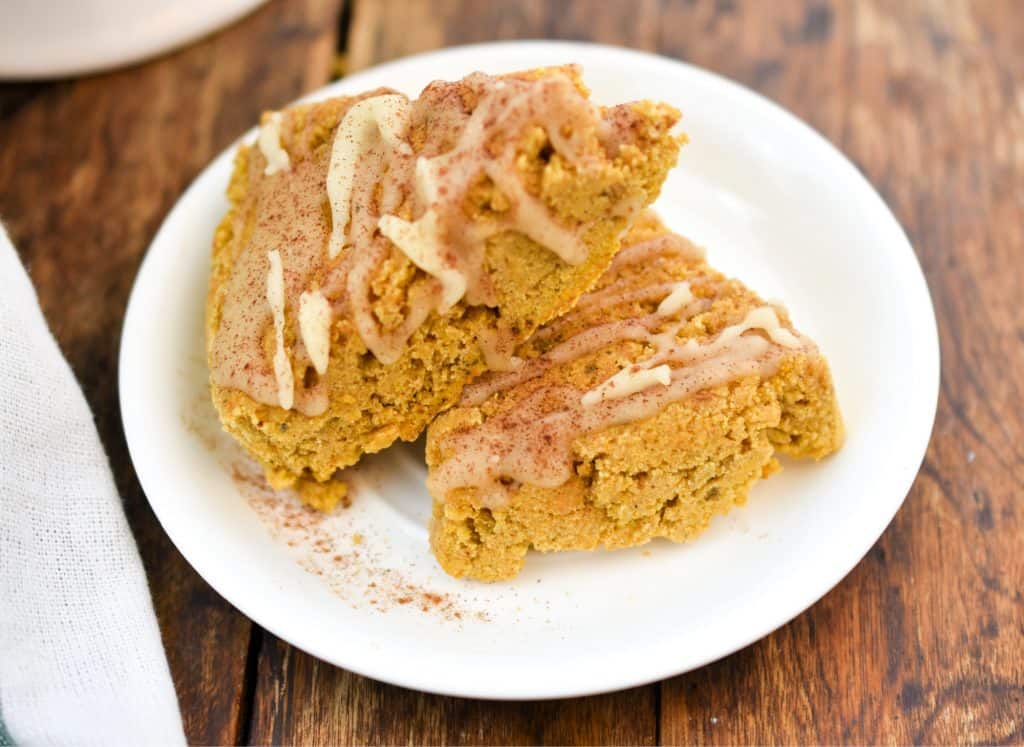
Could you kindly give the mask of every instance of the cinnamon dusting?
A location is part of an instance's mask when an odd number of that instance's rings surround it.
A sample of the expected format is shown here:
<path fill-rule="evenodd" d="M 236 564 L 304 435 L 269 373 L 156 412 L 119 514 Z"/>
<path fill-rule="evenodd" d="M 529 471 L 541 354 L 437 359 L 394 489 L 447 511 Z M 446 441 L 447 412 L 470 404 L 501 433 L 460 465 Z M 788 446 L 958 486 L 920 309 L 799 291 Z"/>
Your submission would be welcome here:
<path fill-rule="evenodd" d="M 458 596 L 428 588 L 411 580 L 401 569 L 382 566 L 375 558 L 375 551 L 363 533 L 340 532 L 337 528 L 337 516 L 306 506 L 288 491 L 273 491 L 258 468 L 246 460 L 238 460 L 231 467 L 232 477 L 239 491 L 274 537 L 299 553 L 298 563 L 306 570 L 321 579 L 340 597 L 355 607 L 365 606 L 382 613 L 397 608 L 410 607 L 450 622 L 459 622 L 470 617 L 483 622 L 489 620 L 485 612 L 467 610 Z"/>
<path fill-rule="evenodd" d="M 554 489 L 569 480 L 573 471 L 572 444 L 580 435 L 649 418 L 665 406 L 700 392 L 747 376 L 770 377 L 790 350 L 811 350 L 813 346 L 782 325 L 773 306 L 756 307 L 706 341 L 679 336 L 690 321 L 709 307 L 709 300 L 695 297 L 688 282 L 659 284 L 661 296 L 655 311 L 589 327 L 510 372 L 487 374 L 464 391 L 462 406 L 480 406 L 492 397 L 537 378 L 553 367 L 570 364 L 579 358 L 623 342 L 637 343 L 648 352 L 590 390 L 582 391 L 569 383 L 535 386 L 511 408 L 491 415 L 480 423 L 448 434 L 440 447 L 447 457 L 433 467 L 427 481 L 431 494 L 440 498 L 455 488 L 476 487 L 479 505 L 500 508 L 521 483 Z M 688 246 L 668 235 L 632 246 L 625 251 L 617 272 L 648 259 L 654 253 L 686 253 Z M 606 304 L 618 307 L 646 297 L 638 290 L 627 290 L 628 284 L 614 281 L 584 297 L 578 308 L 589 309 Z"/>
<path fill-rule="evenodd" d="M 289 111 L 269 114 L 257 140 L 269 173 L 284 171 L 278 196 L 257 207 L 253 244 L 261 234 L 280 237 L 279 256 L 283 269 L 281 313 L 272 317 L 276 329 L 299 324 L 300 343 L 284 354 L 280 344 L 269 366 L 262 342 L 263 331 L 271 319 L 267 308 L 253 301 L 254 276 L 265 272 L 257 252 L 248 251 L 239 256 L 224 297 L 220 323 L 210 347 L 211 374 L 215 385 L 238 389 L 258 401 L 316 417 L 329 407 L 325 386 L 287 387 L 285 369 L 311 367 L 321 374 L 326 370 L 325 331 L 341 316 L 347 316 L 365 345 L 380 362 L 390 365 L 400 357 L 410 337 L 432 313 L 444 314 L 457 303 L 495 306 L 498 302 L 485 259 L 486 241 L 501 232 L 512 231 L 525 235 L 573 266 L 587 260 L 586 223 L 563 225 L 516 168 L 524 136 L 539 127 L 549 143 L 550 156 L 579 172 L 602 167 L 625 125 L 613 111 L 604 112 L 591 103 L 566 73 L 552 72 L 542 77 L 495 78 L 476 72 L 462 82 L 476 96 L 470 111 L 463 102 L 447 102 L 440 115 L 427 91 L 415 102 L 396 92 L 371 95 L 349 104 L 333 133 L 329 159 L 305 158 L 292 164 L 281 142 L 281 128 L 291 123 Z M 411 287 L 402 318 L 386 327 L 374 312 L 373 278 L 397 247 L 429 280 Z M 468 196 L 484 181 L 497 189 L 486 221 L 465 214 Z M 302 325 L 300 296 L 313 287 L 324 297 L 316 306 L 316 326 Z M 631 215 L 640 208 L 639 202 L 622 200 L 616 214 Z M 425 141 L 413 143 L 413 128 L 426 131 Z"/>

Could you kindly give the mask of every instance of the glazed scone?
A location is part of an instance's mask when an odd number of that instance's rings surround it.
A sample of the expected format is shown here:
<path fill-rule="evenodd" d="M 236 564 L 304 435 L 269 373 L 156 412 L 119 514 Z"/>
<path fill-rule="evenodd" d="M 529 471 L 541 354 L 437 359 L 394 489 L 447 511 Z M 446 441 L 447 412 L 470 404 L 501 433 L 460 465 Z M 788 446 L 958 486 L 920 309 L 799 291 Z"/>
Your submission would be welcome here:
<path fill-rule="evenodd" d="M 459 405 L 439 417 L 427 431 L 428 488 L 434 500 L 430 536 L 433 553 L 448 574 L 488 581 L 512 578 L 519 572 L 529 549 L 546 551 L 630 548 L 661 536 L 680 543 L 699 534 L 714 516 L 744 502 L 753 483 L 779 469 L 774 452 L 819 459 L 840 448 L 844 432 L 828 366 L 812 342 L 794 330 L 785 311 L 711 268 L 696 247 L 664 227 L 649 213 L 624 238 L 624 247 L 600 282 L 569 314 L 541 328 L 517 353 L 520 360 L 512 371 L 486 374 L 465 389 Z"/>
<path fill-rule="evenodd" d="M 300 106 L 265 115 L 256 143 L 239 149 L 228 192 L 231 207 L 215 234 L 207 312 L 207 338 L 213 400 L 224 425 L 264 466 L 274 487 L 328 480 L 339 469 L 400 439 L 414 440 L 434 416 L 457 400 L 465 383 L 488 367 L 501 369 L 513 349 L 541 324 L 565 311 L 598 280 L 617 250 L 622 233 L 657 194 L 684 138 L 670 131 L 680 116 L 669 106 L 645 102 L 602 108 L 591 103 L 574 66 L 495 77 L 477 73 L 455 83 L 434 82 L 414 101 L 387 89 Z"/>

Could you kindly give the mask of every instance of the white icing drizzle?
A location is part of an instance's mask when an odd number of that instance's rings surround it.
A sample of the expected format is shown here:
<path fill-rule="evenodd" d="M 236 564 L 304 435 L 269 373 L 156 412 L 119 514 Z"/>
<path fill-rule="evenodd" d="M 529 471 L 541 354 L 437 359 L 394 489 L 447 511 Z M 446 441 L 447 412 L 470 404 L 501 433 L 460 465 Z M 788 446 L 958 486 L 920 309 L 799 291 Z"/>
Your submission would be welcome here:
<path fill-rule="evenodd" d="M 303 292 L 299 298 L 299 312 L 298 316 L 301 338 L 316 372 L 321 375 L 327 371 L 329 361 L 330 339 L 330 331 L 332 319 L 330 303 L 319 290 Z"/>
<path fill-rule="evenodd" d="M 392 215 L 382 216 L 378 223 L 381 233 L 401 249 L 412 262 L 425 272 L 437 278 L 441 282 L 442 294 L 436 309 L 440 313 L 444 313 L 451 309 L 464 295 L 467 287 L 466 275 L 448 264 L 443 255 L 443 240 L 436 211 L 428 210 L 418 221 L 410 222 Z"/>
<path fill-rule="evenodd" d="M 475 107 L 469 116 L 449 107 L 443 120 L 431 120 L 431 126 L 457 132 L 452 148 L 432 155 L 428 148 L 414 162 L 408 145 L 399 138 L 409 127 L 404 108 L 393 95 L 369 98 L 352 108 L 363 106 L 357 115 L 346 115 L 335 137 L 328 183 L 332 205 L 333 225 L 330 251 L 339 251 L 343 244 L 353 245 L 343 266 L 350 313 L 360 337 L 379 361 L 388 365 L 399 358 L 409 338 L 433 311 L 443 313 L 464 298 L 470 305 L 497 303 L 485 265 L 485 244 L 490 237 L 507 230 L 519 232 L 546 246 L 569 263 L 580 263 L 587 255 L 581 235 L 586 226 L 566 227 L 557 222 L 543 201 L 527 192 L 517 176 L 516 162 L 521 134 L 531 125 L 544 127 L 558 156 L 582 169 L 598 157 L 583 148 L 588 132 L 596 132 L 599 113 L 564 75 L 556 74 L 534 81 L 517 80 L 497 81 L 479 73 L 465 79 L 466 86 L 480 93 Z M 406 316 L 397 329 L 381 330 L 368 289 L 371 277 L 393 244 L 418 267 L 437 281 L 436 289 L 424 288 L 408 299 Z M 484 176 L 489 177 L 509 201 L 509 209 L 487 221 L 469 220 L 463 211 L 469 190 Z M 410 220 L 396 214 L 410 185 L 414 190 L 414 217 Z M 384 115 L 391 119 L 385 128 L 377 120 Z M 494 143 L 501 143 L 502 149 L 494 152 Z M 383 174 L 378 197 L 378 176 Z"/>
<path fill-rule="evenodd" d="M 411 148 L 404 140 L 408 127 L 410 111 L 409 99 L 399 94 L 386 94 L 365 99 L 352 105 L 344 115 L 334 136 L 326 183 L 332 218 L 332 228 L 328 244 L 328 257 L 334 260 L 346 244 L 346 234 L 352 210 L 353 185 L 362 158 L 371 148 L 380 145 L 411 155 Z"/>
<path fill-rule="evenodd" d="M 484 506 L 499 507 L 524 483 L 549 488 L 561 485 L 572 476 L 572 444 L 580 435 L 652 417 L 667 405 L 700 391 L 751 375 L 770 377 L 789 350 L 813 350 L 813 345 L 783 326 L 774 307 L 762 306 L 749 310 L 740 321 L 727 326 L 710 340 L 678 339 L 689 320 L 711 307 L 710 299 L 695 298 L 688 282 L 661 284 L 661 300 L 655 313 L 613 321 L 584 329 L 536 358 L 527 359 L 514 371 L 484 376 L 465 390 L 460 406 L 479 406 L 496 394 L 518 387 L 526 387 L 514 405 L 490 416 L 479 425 L 447 434 L 442 446 L 449 458 L 433 467 L 427 481 L 432 495 L 442 500 L 452 488 L 476 487 L 475 500 Z M 568 384 L 529 384 L 547 370 L 615 344 L 631 341 L 641 343 L 650 352 L 585 393 Z M 665 254 L 670 242 L 654 241 L 630 247 L 632 262 L 640 266 L 655 252 Z M 615 281 L 596 293 L 618 293 L 618 307 L 632 294 Z"/>
<path fill-rule="evenodd" d="M 657 257 L 666 256 L 674 256 L 691 260 L 700 260 L 705 258 L 704 250 L 683 237 L 673 234 L 663 234 L 647 241 L 624 248 L 618 253 L 608 269 L 607 274 L 613 274 L 627 266 L 640 265 Z"/>
<path fill-rule="evenodd" d="M 271 112 L 260 128 L 257 141 L 260 150 L 267 162 L 264 171 L 265 175 L 270 176 L 282 171 L 290 171 L 290 160 L 288 154 L 281 145 L 280 130 L 282 119 L 282 112 Z"/>
<path fill-rule="evenodd" d="M 658 314 L 666 316 L 670 316 L 675 314 L 685 306 L 692 302 L 694 298 L 688 282 L 684 281 L 675 284 L 670 294 L 662 300 L 657 309 Z"/>
<path fill-rule="evenodd" d="M 649 358 L 626 367 L 584 395 L 580 401 L 586 407 L 590 407 L 606 399 L 620 398 L 660 383 L 667 386 L 669 382 L 662 380 L 669 376 L 668 362 L 682 363 L 710 359 L 722 352 L 732 342 L 751 330 L 763 330 L 775 344 L 791 349 L 800 347 L 800 341 L 788 330 L 782 327 L 773 307 L 762 306 L 749 311 L 743 320 L 722 330 L 713 342 L 699 343 L 692 338 L 681 345 L 676 340 L 680 330 L 688 321 L 690 317 L 684 317 L 664 331 L 649 335 L 645 341 L 654 346 L 657 352 Z M 671 298 L 671 294 L 659 306 L 657 314 L 665 315 L 662 306 Z M 689 294 L 691 304 L 693 294 Z M 684 307 L 676 306 L 676 311 Z"/>
<path fill-rule="evenodd" d="M 541 356 L 525 360 L 514 370 L 486 375 L 464 388 L 460 404 L 464 406 L 478 406 L 494 394 L 530 380 L 539 376 L 553 366 L 565 363 L 623 340 L 643 341 L 649 335 L 644 320 L 623 320 L 588 329 L 572 337 Z"/>
<path fill-rule="evenodd" d="M 583 314 L 592 315 L 607 308 L 639 302 L 661 301 L 655 314 L 620 320 L 588 328 L 562 342 L 541 356 L 525 360 L 514 366 L 499 367 L 489 366 L 492 372 L 479 378 L 464 388 L 460 406 L 477 406 L 493 395 L 541 375 L 551 366 L 565 363 L 617 342 L 626 340 L 643 341 L 649 336 L 649 330 L 662 322 L 658 317 L 680 315 L 687 319 L 711 306 L 709 300 L 690 297 L 686 304 L 673 305 L 672 312 L 662 313 L 661 306 L 684 285 L 689 292 L 689 283 L 685 281 L 657 283 L 634 288 L 635 283 L 625 276 L 584 295 L 572 311 L 539 329 L 532 337 L 533 342 L 542 342 L 574 324 Z M 689 251 L 692 245 L 681 237 L 669 234 L 624 248 L 615 258 L 626 257 L 616 270 L 621 271 L 626 266 L 641 266 L 656 256 L 673 255 L 697 260 Z"/>
<path fill-rule="evenodd" d="M 638 363 L 629 376 L 645 382 L 642 372 L 668 365 L 672 376 L 666 385 L 643 387 L 620 398 L 602 396 L 588 397 L 585 405 L 579 389 L 568 385 L 538 386 L 513 407 L 484 421 L 481 425 L 447 435 L 444 448 L 451 456 L 433 468 L 427 479 L 431 495 L 442 499 L 452 488 L 475 487 L 479 504 L 499 508 L 510 496 L 510 485 L 530 484 L 551 489 L 565 483 L 572 475 L 572 441 L 584 434 L 652 417 L 668 404 L 687 398 L 696 392 L 751 375 L 772 376 L 787 349 L 761 334 L 743 334 L 757 329 L 771 335 L 776 327 L 762 311 L 774 312 L 765 306 L 751 312 L 741 323 L 726 328 L 715 339 L 701 344 L 692 339 L 668 349 L 659 349 L 654 356 Z M 647 333 L 645 341 L 653 343 L 668 339 L 668 331 L 659 334 Z M 655 376 L 663 380 L 663 368 Z"/>
<path fill-rule="evenodd" d="M 519 183 L 519 149 L 531 128 L 542 127 L 551 140 L 554 157 L 583 170 L 608 163 L 603 138 L 615 132 L 624 143 L 636 140 L 638 116 L 627 108 L 602 127 L 602 117 L 611 115 L 590 104 L 565 73 L 550 73 L 538 79 L 512 78 L 499 80 L 477 73 L 457 83 L 433 83 L 412 103 L 399 94 L 376 94 L 341 104 L 342 114 L 328 152 L 284 152 L 280 136 L 289 118 L 288 112 L 267 114 L 255 145 L 267 162 L 251 160 L 248 194 L 233 218 L 230 275 L 215 290 L 213 317 L 216 325 L 209 343 L 210 378 L 217 387 L 241 390 L 260 404 L 279 405 L 292 393 L 291 407 L 306 416 L 319 416 L 329 408 L 327 377 L 298 377 L 286 388 L 282 355 L 268 354 L 264 343 L 271 323 L 282 340 L 288 339 L 284 309 L 295 309 L 295 339 L 287 351 L 293 371 L 326 371 L 330 357 L 330 329 L 339 315 L 347 318 L 372 355 L 384 365 L 397 361 L 412 335 L 431 314 L 457 303 L 499 305 L 485 256 L 488 238 L 510 230 L 541 241 L 569 262 L 585 258 L 584 225 L 561 225 L 549 212 L 545 203 Z M 522 336 L 517 332 L 510 343 L 502 338 L 481 341 L 481 350 L 492 366 L 518 370 L 513 348 Z M 402 287 L 390 288 L 382 269 L 401 250 L 424 272 Z M 272 249 L 283 266 L 281 317 L 275 320 L 267 301 L 267 255 Z M 470 190 L 491 178 L 503 194 L 482 216 L 468 216 L 465 210 Z M 616 198 L 614 211 L 620 215 L 637 209 L 636 195 Z M 323 300 L 302 295 L 315 285 Z M 381 284 L 392 297 L 382 304 Z M 414 128 L 417 136 L 415 154 L 410 139 Z"/>
<path fill-rule="evenodd" d="M 266 298 L 271 310 L 275 332 L 275 351 L 273 359 L 274 373 L 277 385 L 278 405 L 287 411 L 292 408 L 294 399 L 294 382 L 291 364 L 284 345 L 284 327 L 285 323 L 284 308 L 284 281 L 283 268 L 279 251 L 275 249 L 267 253 L 269 264 L 266 287 Z"/>
<path fill-rule="evenodd" d="M 510 222 L 521 232 L 537 243 L 548 248 L 569 265 L 580 265 L 586 260 L 587 248 L 581 239 L 578 231 L 567 228 L 552 218 L 550 208 L 541 201 L 530 194 L 515 173 L 508 169 L 508 164 L 489 163 L 485 167 L 485 171 L 495 184 L 512 202 Z M 573 160 L 570 151 L 559 150 L 556 145 L 556 152 L 569 156 L 568 160 Z M 489 236 L 490 232 L 483 236 Z"/>
<path fill-rule="evenodd" d="M 329 229 L 323 209 L 323 166 L 305 159 L 293 163 L 290 174 L 267 180 L 259 177 L 264 186 L 254 198 L 260 206 L 251 225 L 245 226 L 245 213 L 237 212 L 232 228 L 238 236 L 248 231 L 248 245 L 238 254 L 229 277 L 216 291 L 220 299 L 216 330 L 210 342 L 209 359 L 212 382 L 218 387 L 241 390 L 257 402 L 278 407 L 280 402 L 273 350 L 267 351 L 266 337 L 272 333 L 273 317 L 267 299 L 268 250 L 276 250 L 284 270 L 284 308 L 298 312 L 301 291 L 307 288 L 324 258 L 324 242 Z M 321 377 L 312 381 L 296 375 L 292 409 L 306 416 L 318 416 L 328 408 L 327 380 Z M 312 364 L 298 328 L 289 351 L 293 371 L 303 371 Z M 299 320 L 296 312 L 294 320 L 286 316 L 285 327 Z M 265 208 L 272 196 L 272 209 Z"/>
<path fill-rule="evenodd" d="M 720 336 L 727 340 L 735 338 L 750 330 L 759 329 L 765 332 L 773 342 L 786 348 L 795 349 L 801 347 L 801 342 L 793 333 L 781 325 L 774 306 L 762 306 L 750 311 L 742 323 L 724 330 Z"/>
<path fill-rule="evenodd" d="M 668 386 L 671 381 L 671 369 L 666 363 L 652 368 L 647 368 L 636 364 L 623 369 L 595 388 L 585 393 L 581 399 L 581 404 L 585 407 L 590 407 L 604 400 L 619 399 L 649 388 L 657 384 Z"/>
<path fill-rule="evenodd" d="M 597 130 L 598 114 L 567 77 L 556 75 L 536 81 L 502 81 L 488 85 L 465 125 L 454 148 L 442 155 L 418 158 L 415 167 L 416 194 L 424 209 L 417 219 L 409 220 L 393 215 L 382 215 L 378 224 L 381 231 L 421 269 L 438 279 L 443 290 L 436 309 L 442 314 L 465 296 L 470 304 L 495 304 L 496 300 L 484 280 L 483 255 L 485 240 L 503 231 L 516 230 L 550 250 L 567 263 L 575 266 L 585 261 L 587 252 L 579 227 L 566 227 L 554 219 L 547 204 L 527 191 L 516 171 L 517 139 L 510 137 L 499 154 L 488 152 L 488 142 L 497 130 L 512 134 L 533 123 L 543 124 L 556 153 L 577 168 L 586 168 L 592 156 L 586 151 L 586 132 Z M 482 175 L 486 175 L 510 202 L 509 210 L 501 217 L 487 223 L 468 223 L 461 214 L 466 194 Z M 488 78 L 477 73 L 466 81 L 482 85 Z M 572 131 L 572 137 L 565 137 L 562 131 Z"/>

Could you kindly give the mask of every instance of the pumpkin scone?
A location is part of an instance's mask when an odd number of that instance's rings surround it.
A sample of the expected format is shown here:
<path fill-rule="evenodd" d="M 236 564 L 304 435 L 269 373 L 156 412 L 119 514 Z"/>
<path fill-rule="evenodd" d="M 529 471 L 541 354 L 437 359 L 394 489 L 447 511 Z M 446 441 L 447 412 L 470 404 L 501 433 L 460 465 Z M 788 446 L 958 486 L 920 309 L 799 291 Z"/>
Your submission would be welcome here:
<path fill-rule="evenodd" d="M 213 400 L 225 427 L 263 464 L 273 487 L 299 485 L 308 501 L 327 509 L 339 492 L 318 485 L 366 453 L 379 451 L 398 439 L 414 440 L 437 414 L 457 401 L 465 384 L 482 371 L 507 367 L 512 350 L 540 325 L 569 309 L 600 277 L 618 250 L 622 234 L 658 193 L 684 139 L 670 131 L 680 116 L 671 106 L 646 102 L 600 107 L 590 102 L 576 66 L 566 66 L 493 77 L 477 72 L 458 82 L 432 82 L 415 101 L 387 89 L 297 106 L 264 115 L 256 144 L 240 147 L 228 192 L 231 207 L 215 234 L 207 309 L 207 338 Z"/>
<path fill-rule="evenodd" d="M 844 431 L 827 363 L 810 340 L 795 331 L 785 310 L 709 267 L 698 248 L 668 230 L 649 212 L 631 230 L 608 272 L 569 314 L 545 326 L 518 349 L 515 369 L 486 374 L 465 389 L 459 405 L 437 418 L 427 436 L 428 487 L 434 500 L 430 536 L 433 553 L 449 575 L 493 581 L 518 575 L 528 551 L 614 549 L 639 545 L 659 536 L 682 542 L 704 531 L 713 516 L 744 502 L 753 483 L 780 468 L 774 453 L 819 459 L 840 448 Z"/>

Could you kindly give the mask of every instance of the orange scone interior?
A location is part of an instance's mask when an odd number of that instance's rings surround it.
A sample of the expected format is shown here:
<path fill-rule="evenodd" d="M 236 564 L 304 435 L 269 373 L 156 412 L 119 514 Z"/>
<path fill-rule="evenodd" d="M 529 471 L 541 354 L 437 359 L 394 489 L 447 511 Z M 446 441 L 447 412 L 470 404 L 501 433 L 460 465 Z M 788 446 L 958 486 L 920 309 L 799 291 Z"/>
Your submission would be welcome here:
<path fill-rule="evenodd" d="M 490 581 L 515 577 L 529 551 L 613 549 L 639 545 L 659 536 L 682 542 L 699 534 L 714 516 L 744 502 L 753 483 L 779 469 L 774 453 L 819 459 L 837 450 L 843 441 L 843 427 L 828 366 L 813 343 L 793 328 L 785 310 L 711 268 L 695 246 L 669 231 L 649 212 L 630 230 L 622 250 L 595 289 L 582 297 L 573 311 L 541 328 L 518 352 L 511 371 L 487 373 L 464 390 L 460 403 L 433 422 L 427 434 L 428 487 L 434 500 L 430 538 L 435 557 L 450 575 Z"/>
<path fill-rule="evenodd" d="M 513 349 L 540 325 L 566 310 L 598 280 L 618 249 L 621 234 L 657 195 L 668 170 L 674 165 L 682 138 L 670 132 L 679 114 L 669 106 L 645 102 L 602 108 L 591 103 L 574 66 L 495 77 L 476 73 L 460 81 L 432 83 L 415 101 L 386 89 L 308 104 L 265 115 L 256 143 L 239 149 L 228 193 L 231 205 L 214 238 L 206 328 L 212 395 L 223 424 L 265 467 L 274 487 L 329 480 L 336 471 L 400 439 L 415 439 L 434 416 L 457 400 L 465 383 L 487 368 L 502 369 Z M 317 505 L 331 503 L 318 493 Z"/>

